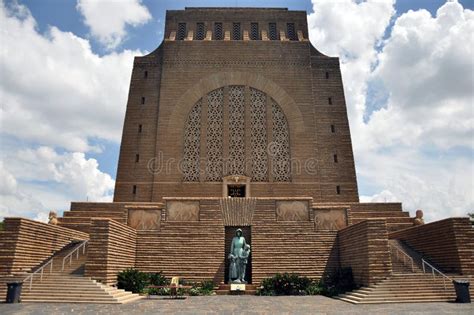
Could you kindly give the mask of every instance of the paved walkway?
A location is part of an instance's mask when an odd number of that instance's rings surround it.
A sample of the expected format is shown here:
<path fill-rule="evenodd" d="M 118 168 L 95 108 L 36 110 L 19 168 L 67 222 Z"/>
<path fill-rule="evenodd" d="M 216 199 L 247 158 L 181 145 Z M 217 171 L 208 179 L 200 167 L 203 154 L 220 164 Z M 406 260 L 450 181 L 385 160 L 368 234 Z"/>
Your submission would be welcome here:
<path fill-rule="evenodd" d="M 157 314 L 161 313 L 174 314 L 305 314 L 345 314 L 358 315 L 375 314 L 379 315 L 390 314 L 474 314 L 474 304 L 436 303 L 389 304 L 381 305 L 354 305 L 321 296 L 306 296 L 300 297 L 296 296 L 269 297 L 247 296 L 208 296 L 206 297 L 189 297 L 185 300 L 153 299 L 146 299 L 122 305 L 78 304 L 35 303 L 15 304 L 0 303 L 0 314 L 4 315 L 11 314 L 121 314 Z"/>

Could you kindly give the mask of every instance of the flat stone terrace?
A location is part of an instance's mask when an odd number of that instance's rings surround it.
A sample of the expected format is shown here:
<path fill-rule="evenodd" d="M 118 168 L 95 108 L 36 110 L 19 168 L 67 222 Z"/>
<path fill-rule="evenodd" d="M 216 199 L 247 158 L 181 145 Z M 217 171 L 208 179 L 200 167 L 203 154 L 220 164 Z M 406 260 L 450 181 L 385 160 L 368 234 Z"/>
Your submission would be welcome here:
<path fill-rule="evenodd" d="M 47 303 L 43 304 L 30 303 L 20 304 L 10 304 L 0 303 L 0 314 L 110 314 L 157 314 L 161 313 L 170 314 L 349 314 L 353 315 L 382 314 L 474 314 L 474 304 L 438 303 L 419 303 L 372 305 L 355 305 L 322 296 L 282 297 L 236 296 L 209 296 L 207 297 L 189 297 L 184 300 L 173 300 L 161 298 L 157 299 L 147 299 L 122 305 L 72 304 Z"/>

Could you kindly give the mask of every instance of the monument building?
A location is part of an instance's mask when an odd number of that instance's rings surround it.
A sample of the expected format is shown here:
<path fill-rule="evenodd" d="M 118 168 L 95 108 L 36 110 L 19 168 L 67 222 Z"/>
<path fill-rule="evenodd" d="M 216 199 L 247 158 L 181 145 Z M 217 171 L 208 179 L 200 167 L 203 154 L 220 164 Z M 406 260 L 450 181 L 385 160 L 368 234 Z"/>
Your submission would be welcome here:
<path fill-rule="evenodd" d="M 341 268 L 350 267 L 358 285 L 368 285 L 396 278 L 397 271 L 409 271 L 417 282 L 415 267 L 399 260 L 399 256 L 409 256 L 413 264 L 423 264 L 414 251 L 448 273 L 468 275 L 474 273 L 472 231 L 468 219 L 455 218 L 416 226 L 400 203 L 360 203 L 358 193 L 352 146 L 339 59 L 322 54 L 309 42 L 306 12 L 272 8 L 187 8 L 183 10 L 167 11 L 163 42 L 150 55 L 135 57 L 127 103 L 113 203 L 73 202 L 55 226 L 45 226 L 23 219 L 7 218 L 0 258 L 4 264 L 0 272 L 7 274 L 28 273 L 75 239 L 84 242 L 83 275 L 107 285 L 115 285 L 118 271 L 131 267 L 148 272 L 163 272 L 167 277 L 178 276 L 190 281 L 213 280 L 216 285 L 234 280 L 257 285 L 265 278 L 284 272 L 296 273 L 316 280 Z M 235 250 L 236 243 L 246 250 L 242 259 Z M 50 231 L 44 241 L 36 229 Z M 20 242 L 34 239 L 36 249 Z M 448 299 L 451 292 L 430 298 Z M 437 238 L 437 231 L 444 231 L 445 238 Z M 239 240 L 238 230 L 245 240 Z"/>

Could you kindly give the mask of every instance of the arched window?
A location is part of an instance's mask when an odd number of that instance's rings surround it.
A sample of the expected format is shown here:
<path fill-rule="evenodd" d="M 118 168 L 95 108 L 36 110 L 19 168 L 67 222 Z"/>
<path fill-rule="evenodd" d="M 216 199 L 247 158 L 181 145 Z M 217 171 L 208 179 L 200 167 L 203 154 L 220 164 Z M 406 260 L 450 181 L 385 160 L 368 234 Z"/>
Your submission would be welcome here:
<path fill-rule="evenodd" d="M 206 94 L 194 105 L 189 114 L 184 131 L 184 147 L 182 168 L 183 174 L 183 181 L 197 182 L 202 181 L 214 182 L 221 181 L 224 176 L 231 175 L 245 175 L 251 177 L 253 182 L 286 182 L 291 181 L 290 145 L 288 122 L 284 113 L 276 101 L 260 90 L 240 85 L 221 87 Z M 200 167 L 204 167 L 202 173 Z"/>

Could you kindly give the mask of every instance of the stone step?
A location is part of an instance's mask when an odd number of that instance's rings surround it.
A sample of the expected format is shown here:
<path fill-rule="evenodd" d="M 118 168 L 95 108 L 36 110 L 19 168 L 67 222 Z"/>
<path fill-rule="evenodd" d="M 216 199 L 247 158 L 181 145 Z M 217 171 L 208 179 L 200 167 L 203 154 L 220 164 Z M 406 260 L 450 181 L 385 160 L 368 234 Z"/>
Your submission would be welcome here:
<path fill-rule="evenodd" d="M 97 304 L 122 304 L 122 302 L 116 299 L 108 299 L 94 298 L 96 299 L 88 298 L 82 299 L 72 298 L 68 299 L 64 298 L 55 298 L 57 297 L 51 298 L 43 297 L 36 299 L 37 298 L 33 298 L 29 297 L 31 298 L 26 298 L 21 300 L 22 303 L 81 303 L 92 304 L 90 303 Z"/>
<path fill-rule="evenodd" d="M 392 303 L 429 303 L 442 302 L 446 302 L 453 301 L 450 299 L 393 299 L 395 300 L 390 299 L 386 299 L 382 301 L 364 301 L 354 300 L 350 298 L 348 298 L 334 297 L 337 299 L 354 304 L 371 304 Z"/>
<path fill-rule="evenodd" d="M 357 219 L 361 218 L 365 220 L 365 219 L 370 218 L 391 218 L 395 217 L 409 218 L 410 220 L 409 213 L 410 212 L 402 211 L 351 211 L 352 220 L 353 219 Z"/>
<path fill-rule="evenodd" d="M 239 291 L 221 290 L 217 290 L 215 291 L 216 295 L 256 295 L 256 290 L 251 290 Z"/>
<path fill-rule="evenodd" d="M 75 210 L 73 211 L 65 211 L 63 214 L 63 218 L 66 217 L 83 217 L 87 218 L 96 217 L 124 217 L 126 213 L 124 212 L 126 211 L 108 210 L 103 210 L 85 211 Z"/>

